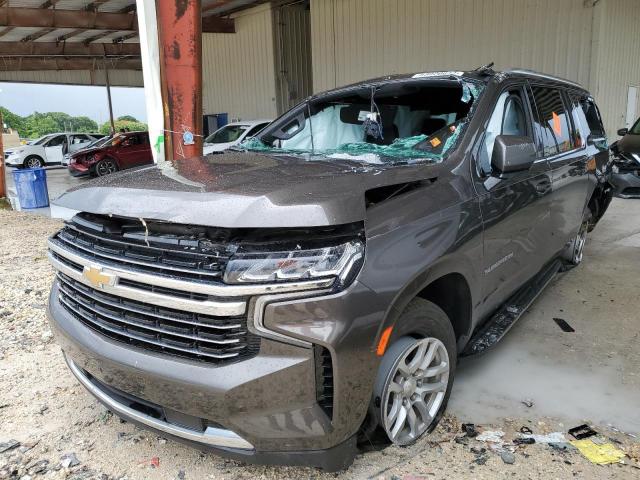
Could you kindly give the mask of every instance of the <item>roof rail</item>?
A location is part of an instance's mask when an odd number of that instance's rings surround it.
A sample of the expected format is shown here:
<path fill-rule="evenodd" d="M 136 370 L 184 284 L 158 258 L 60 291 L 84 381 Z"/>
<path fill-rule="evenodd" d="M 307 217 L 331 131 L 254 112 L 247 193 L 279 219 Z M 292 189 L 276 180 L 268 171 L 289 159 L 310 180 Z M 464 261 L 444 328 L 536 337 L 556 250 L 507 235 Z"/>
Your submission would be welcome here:
<path fill-rule="evenodd" d="M 536 77 L 543 79 L 551 80 L 567 84 L 578 87 L 585 90 L 585 87 L 578 83 L 564 78 L 543 73 L 532 70 L 526 69 L 510 69 L 505 71 L 502 73 L 509 74 L 519 74 Z"/>

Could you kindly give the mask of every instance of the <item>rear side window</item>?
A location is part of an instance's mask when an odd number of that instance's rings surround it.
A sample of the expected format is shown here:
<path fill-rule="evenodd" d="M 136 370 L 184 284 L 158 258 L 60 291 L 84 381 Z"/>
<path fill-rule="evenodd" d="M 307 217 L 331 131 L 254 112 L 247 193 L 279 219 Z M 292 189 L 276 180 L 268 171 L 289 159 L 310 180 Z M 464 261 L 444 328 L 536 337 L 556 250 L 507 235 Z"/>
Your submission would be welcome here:
<path fill-rule="evenodd" d="M 606 136 L 598 108 L 593 100 L 586 95 L 580 94 L 572 91 L 569 95 L 574 106 L 575 106 L 574 117 L 578 116 L 583 131 L 582 134 L 584 139 L 590 136 L 593 139 L 600 139 Z"/>
<path fill-rule="evenodd" d="M 535 129 L 542 142 L 544 156 L 549 156 L 568 151 L 573 148 L 571 137 L 571 132 L 569 118 L 560 91 L 554 88 L 535 86 L 531 87 L 537 111 L 535 122 Z"/>

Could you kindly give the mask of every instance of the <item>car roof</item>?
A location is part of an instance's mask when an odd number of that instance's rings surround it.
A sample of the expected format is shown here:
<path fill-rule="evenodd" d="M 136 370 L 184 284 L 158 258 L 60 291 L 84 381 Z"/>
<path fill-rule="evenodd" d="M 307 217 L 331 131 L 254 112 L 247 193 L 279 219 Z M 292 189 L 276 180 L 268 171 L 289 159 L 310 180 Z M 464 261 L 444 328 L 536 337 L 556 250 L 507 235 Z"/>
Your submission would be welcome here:
<path fill-rule="evenodd" d="M 243 125 L 252 126 L 263 123 L 270 123 L 274 120 L 264 119 L 259 119 L 261 120 L 256 120 L 238 121 L 230 122 L 226 124 L 222 127 L 219 128 L 222 128 L 228 126 Z"/>
<path fill-rule="evenodd" d="M 461 71 L 431 71 L 397 74 L 369 79 L 343 86 L 314 95 L 309 98 L 317 98 L 325 95 L 355 88 L 360 86 L 364 87 L 373 84 L 381 84 L 395 82 L 423 80 L 459 80 L 463 79 L 476 81 L 486 83 L 493 79 L 500 81 L 509 78 L 519 78 L 549 81 L 562 86 L 576 88 L 587 92 L 586 88 L 576 82 L 566 79 L 532 70 L 515 68 L 501 71 L 496 71 L 489 67 L 482 67 L 475 70 Z"/>

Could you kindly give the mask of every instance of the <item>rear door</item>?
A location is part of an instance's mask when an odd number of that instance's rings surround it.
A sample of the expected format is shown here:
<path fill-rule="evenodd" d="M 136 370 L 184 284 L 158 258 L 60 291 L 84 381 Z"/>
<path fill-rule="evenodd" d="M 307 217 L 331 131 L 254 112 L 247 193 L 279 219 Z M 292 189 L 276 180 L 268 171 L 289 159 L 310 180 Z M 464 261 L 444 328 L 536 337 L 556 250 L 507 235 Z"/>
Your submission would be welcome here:
<path fill-rule="evenodd" d="M 534 138 L 534 134 L 528 98 L 522 85 L 514 84 L 499 94 L 481 140 L 474 151 L 476 187 L 479 195 L 484 228 L 483 313 L 488 313 L 500 305 L 513 293 L 537 273 L 547 260 L 546 240 L 550 227 L 549 199 L 551 192 L 551 181 L 548 163 L 542 156 L 526 171 L 500 175 L 491 166 L 491 156 L 497 135 L 516 135 Z"/>
<path fill-rule="evenodd" d="M 587 164 L 589 153 L 581 136 L 574 126 L 571 113 L 572 107 L 567 91 L 559 87 L 548 85 L 532 85 L 531 89 L 537 112 L 537 121 L 544 141 L 544 154 L 548 161 L 552 172 L 552 192 L 551 211 L 553 230 L 549 240 L 555 254 L 561 252 L 570 238 L 574 236 L 581 224 L 584 207 L 588 198 L 590 184 L 587 173 Z"/>

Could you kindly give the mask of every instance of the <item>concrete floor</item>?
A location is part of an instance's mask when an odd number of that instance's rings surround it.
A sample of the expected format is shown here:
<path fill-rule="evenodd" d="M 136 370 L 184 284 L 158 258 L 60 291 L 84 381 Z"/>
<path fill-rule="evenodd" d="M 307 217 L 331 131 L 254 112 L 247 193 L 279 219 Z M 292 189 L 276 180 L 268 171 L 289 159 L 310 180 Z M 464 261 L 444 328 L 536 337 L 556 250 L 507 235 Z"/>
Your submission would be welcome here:
<path fill-rule="evenodd" d="M 610 424 L 629 433 L 640 434 L 640 318 L 638 314 L 640 278 L 640 201 L 614 199 L 607 213 L 589 237 L 583 262 L 579 267 L 557 276 L 501 342 L 486 355 L 461 361 L 448 410 L 460 418 L 480 422 L 492 422 L 506 417 L 529 418 L 550 417 L 571 426 L 589 421 L 601 425 Z M 575 329 L 574 333 L 564 333 L 554 321 L 553 317 L 564 319 Z M 530 398 L 535 404 L 530 409 L 520 402 Z"/>
<path fill-rule="evenodd" d="M 552 418 L 570 425 L 587 421 L 603 425 L 610 424 L 629 433 L 640 434 L 640 318 L 638 314 L 638 288 L 640 284 L 640 201 L 614 199 L 607 213 L 589 237 L 582 265 L 555 278 L 547 288 L 507 335 L 493 350 L 484 355 L 463 360 L 459 365 L 449 410 L 463 420 L 490 423 L 507 417 Z M 87 180 L 71 177 L 65 169 L 54 167 L 47 170 L 50 199 L 54 199 L 66 190 Z M 553 317 L 565 319 L 575 330 L 572 334 L 563 332 L 554 321 Z M 7 177 L 10 195 L 16 196 L 10 168 Z M 521 403 L 525 399 L 531 399 L 535 404 L 530 408 Z M 48 215 L 50 209 L 37 209 L 33 213 Z"/>

